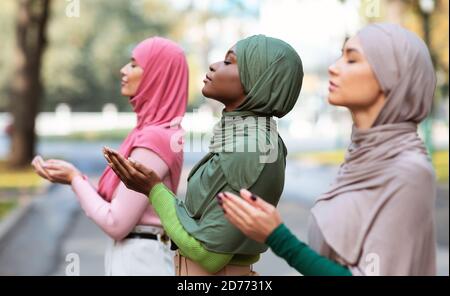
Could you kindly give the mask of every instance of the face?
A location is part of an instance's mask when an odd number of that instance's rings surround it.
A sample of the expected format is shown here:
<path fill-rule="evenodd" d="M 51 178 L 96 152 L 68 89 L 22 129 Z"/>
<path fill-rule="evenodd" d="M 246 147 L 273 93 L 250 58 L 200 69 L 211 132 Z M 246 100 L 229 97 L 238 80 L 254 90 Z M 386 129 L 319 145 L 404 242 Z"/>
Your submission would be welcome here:
<path fill-rule="evenodd" d="M 347 41 L 344 47 L 342 56 L 332 65 L 328 69 L 330 80 L 328 100 L 330 104 L 334 105 L 347 107 L 352 110 L 363 109 L 369 108 L 378 102 L 379 99 L 382 95 L 382 91 L 369 63 L 364 55 L 364 52 L 358 37 L 355 36 Z"/>
<path fill-rule="evenodd" d="M 132 97 L 136 95 L 139 86 L 141 81 L 144 70 L 137 64 L 133 57 L 130 62 L 123 67 L 120 72 L 122 76 L 121 85 L 121 92 L 123 96 Z"/>
<path fill-rule="evenodd" d="M 202 92 L 204 96 L 222 102 L 226 106 L 228 110 L 232 110 L 240 105 L 245 99 L 245 92 L 240 80 L 235 45 L 226 53 L 225 60 L 211 64 L 204 80 L 204 85 Z"/>

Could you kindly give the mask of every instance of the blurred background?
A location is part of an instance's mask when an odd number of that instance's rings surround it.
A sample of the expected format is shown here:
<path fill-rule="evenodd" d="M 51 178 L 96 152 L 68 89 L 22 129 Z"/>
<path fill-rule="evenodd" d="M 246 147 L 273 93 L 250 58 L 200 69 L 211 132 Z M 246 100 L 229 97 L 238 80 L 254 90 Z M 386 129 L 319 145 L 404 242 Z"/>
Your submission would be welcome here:
<path fill-rule="evenodd" d="M 421 36 L 429 46 L 437 74 L 438 82 L 432 114 L 420 127 L 420 134 L 431 154 L 437 177 L 436 221 L 438 265 L 438 275 L 449 275 L 449 206 L 448 180 L 449 108 L 449 0 L 141 0 L 3 0 L 0 4 L 0 275 L 67 275 L 69 264 L 78 258 L 80 275 L 102 275 L 106 235 L 82 213 L 70 187 L 46 182 L 35 175 L 29 164 L 34 155 L 40 154 L 47 158 L 60 158 L 70 161 L 95 181 L 106 166 L 100 150 L 105 145 L 116 148 L 136 122 L 127 98 L 120 96 L 120 68 L 129 61 L 132 48 L 143 39 L 157 35 L 172 39 L 185 49 L 190 68 L 189 103 L 183 126 L 187 130 L 184 168 L 178 195 L 183 198 L 186 188 L 186 177 L 190 169 L 207 151 L 210 130 L 219 117 L 222 106 L 201 96 L 202 81 L 210 63 L 223 59 L 227 50 L 241 38 L 260 33 L 283 39 L 295 48 L 303 60 L 305 71 L 304 85 L 298 102 L 293 111 L 279 121 L 280 132 L 289 150 L 286 185 L 279 207 L 286 223 L 302 239 L 306 239 L 306 224 L 308 212 L 317 196 L 328 188 L 342 160 L 350 138 L 351 117 L 345 109 L 329 106 L 326 99 L 328 83 L 327 68 L 339 56 L 344 40 L 368 23 L 386 21 L 401 24 Z M 264 275 L 298 275 L 285 262 L 268 251 L 255 269 Z"/>

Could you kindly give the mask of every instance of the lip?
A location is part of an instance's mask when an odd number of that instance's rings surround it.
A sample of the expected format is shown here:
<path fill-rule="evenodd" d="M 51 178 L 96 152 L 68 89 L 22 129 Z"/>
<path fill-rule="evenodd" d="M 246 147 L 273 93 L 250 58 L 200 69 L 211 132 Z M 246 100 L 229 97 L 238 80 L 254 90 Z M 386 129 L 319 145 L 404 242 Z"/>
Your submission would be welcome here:
<path fill-rule="evenodd" d="M 338 85 L 337 85 L 330 80 L 329 83 L 329 88 L 328 88 L 330 92 L 331 92 L 335 91 L 338 87 Z"/>
<path fill-rule="evenodd" d="M 121 82 L 121 86 L 125 86 L 127 83 L 128 82 L 122 81 Z"/>
<path fill-rule="evenodd" d="M 203 81 L 203 82 L 207 83 L 205 82 L 210 82 L 213 80 L 207 75 L 206 75 Z"/>

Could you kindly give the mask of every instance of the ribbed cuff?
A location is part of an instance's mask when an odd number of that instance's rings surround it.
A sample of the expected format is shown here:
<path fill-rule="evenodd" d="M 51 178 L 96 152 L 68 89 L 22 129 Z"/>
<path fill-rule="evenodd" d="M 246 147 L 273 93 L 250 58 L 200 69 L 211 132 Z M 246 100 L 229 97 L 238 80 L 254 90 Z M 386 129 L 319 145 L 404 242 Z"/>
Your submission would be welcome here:
<path fill-rule="evenodd" d="M 290 231 L 289 230 L 284 223 L 281 223 L 280 225 L 276 227 L 268 237 L 265 243 L 269 246 L 271 247 L 274 246 L 281 241 L 285 240 L 285 239 L 291 235 Z"/>
<path fill-rule="evenodd" d="M 167 187 L 161 182 L 153 186 L 148 196 L 149 202 L 152 203 L 152 198 L 160 193 L 164 191 L 169 191 Z"/>
<path fill-rule="evenodd" d="M 79 178 L 85 181 L 88 181 L 89 180 L 87 176 L 83 174 L 81 175 L 77 175 L 73 178 L 71 182 L 71 186 L 73 186 L 75 181 Z"/>

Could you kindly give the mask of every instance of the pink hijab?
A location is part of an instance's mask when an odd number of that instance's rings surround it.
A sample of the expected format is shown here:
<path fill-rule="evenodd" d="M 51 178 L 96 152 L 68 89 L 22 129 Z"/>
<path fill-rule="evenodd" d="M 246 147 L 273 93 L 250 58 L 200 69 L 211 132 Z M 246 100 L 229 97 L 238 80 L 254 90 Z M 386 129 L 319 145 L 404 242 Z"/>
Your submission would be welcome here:
<path fill-rule="evenodd" d="M 120 147 L 119 152 L 128 158 L 134 148 L 146 148 L 156 153 L 168 165 L 170 172 L 171 190 L 176 193 L 180 177 L 183 160 L 183 154 L 182 145 L 184 132 L 180 125 L 181 120 L 185 113 L 188 93 L 188 67 L 183 50 L 172 41 L 159 37 L 155 37 L 144 40 L 136 46 L 132 53 L 132 57 L 136 60 L 137 64 L 144 69 L 143 76 L 136 95 L 130 101 L 137 116 L 137 125 L 128 135 Z M 100 178 L 98 192 L 105 200 L 110 201 L 120 181 L 111 168 L 107 167 Z"/>

